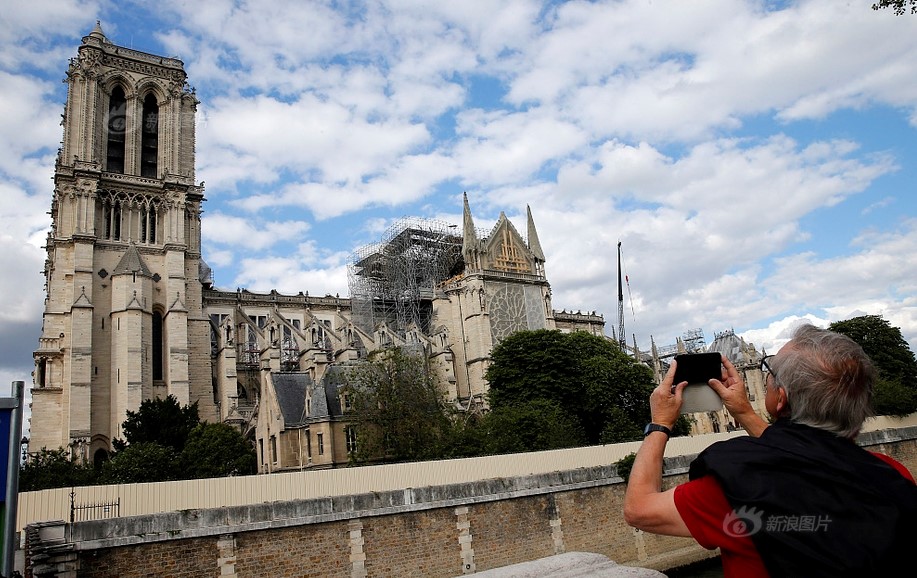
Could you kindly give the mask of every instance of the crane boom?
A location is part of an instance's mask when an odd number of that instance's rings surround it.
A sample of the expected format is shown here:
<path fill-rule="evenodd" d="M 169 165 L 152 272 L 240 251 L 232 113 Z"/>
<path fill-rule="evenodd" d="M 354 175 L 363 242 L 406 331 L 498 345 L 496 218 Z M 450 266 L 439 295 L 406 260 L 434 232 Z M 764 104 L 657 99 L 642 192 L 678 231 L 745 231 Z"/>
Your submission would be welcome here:
<path fill-rule="evenodd" d="M 619 241 L 617 245 L 618 285 L 618 333 L 617 338 L 622 351 L 626 351 L 626 337 L 624 323 L 624 306 L 623 289 L 622 276 L 621 253 L 621 242 Z"/>

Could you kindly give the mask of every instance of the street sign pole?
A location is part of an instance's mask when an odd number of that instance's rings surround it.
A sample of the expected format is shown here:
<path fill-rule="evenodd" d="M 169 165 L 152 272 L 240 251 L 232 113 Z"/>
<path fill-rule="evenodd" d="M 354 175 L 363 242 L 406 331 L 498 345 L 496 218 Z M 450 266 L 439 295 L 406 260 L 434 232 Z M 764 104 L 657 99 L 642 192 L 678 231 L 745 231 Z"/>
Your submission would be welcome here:
<path fill-rule="evenodd" d="M 0 506 L 2 513 L 2 558 L 0 566 L 0 577 L 7 578 L 12 575 L 14 558 L 17 546 L 16 539 L 16 523 L 18 500 L 18 488 L 20 463 L 20 449 L 22 428 L 24 381 L 12 381 L 12 398 L 0 398 L 0 464 L 7 469 L 0 476 L 0 482 L 3 486 L 0 496 L 4 501 Z"/>

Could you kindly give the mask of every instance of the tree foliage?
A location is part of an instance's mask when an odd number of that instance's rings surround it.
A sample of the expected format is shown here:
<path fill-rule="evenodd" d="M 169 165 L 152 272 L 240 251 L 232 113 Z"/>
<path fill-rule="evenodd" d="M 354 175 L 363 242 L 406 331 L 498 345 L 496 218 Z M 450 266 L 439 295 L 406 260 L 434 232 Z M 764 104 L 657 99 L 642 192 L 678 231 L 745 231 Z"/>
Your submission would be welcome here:
<path fill-rule="evenodd" d="M 72 460 L 69 452 L 62 448 L 51 450 L 43 448 L 21 467 L 19 477 L 19 491 L 35 491 L 49 488 L 90 485 L 95 483 L 96 471 L 92 466 L 78 463 Z"/>
<path fill-rule="evenodd" d="M 582 428 L 576 419 L 571 417 L 555 400 L 535 399 L 514 404 L 506 405 L 491 410 L 478 426 L 481 430 L 483 442 L 481 450 L 485 454 L 500 454 L 547 450 L 580 446 L 584 437 Z"/>
<path fill-rule="evenodd" d="M 876 412 L 881 415 L 906 415 L 917 410 L 917 360 L 899 330 L 880 316 L 867 315 L 833 323 L 829 326 L 830 330 L 846 335 L 858 343 L 874 363 L 878 371 L 878 378 L 875 389 L 874 403 Z"/>
<path fill-rule="evenodd" d="M 540 406 L 542 411 L 549 407 L 564 413 L 570 432 L 578 432 L 579 440 L 574 445 L 609 443 L 639 439 L 643 426 L 649 419 L 649 395 L 655 386 L 651 370 L 622 352 L 617 345 L 606 339 L 583 332 L 564 333 L 554 330 L 538 330 L 513 333 L 494 348 L 486 376 L 490 384 L 489 399 L 493 414 L 513 406 L 523 406 L 534 401 L 551 402 L 551 406 Z M 519 439 L 539 440 L 538 432 L 517 432 Z M 539 423 L 522 421 L 518 427 L 539 428 Z"/>
<path fill-rule="evenodd" d="M 182 407 L 173 394 L 166 397 L 143 400 L 137 412 L 127 410 L 127 417 L 121 426 L 127 444 L 118 441 L 114 444 L 116 450 L 121 450 L 128 444 L 151 442 L 171 448 L 176 452 L 181 452 L 191 431 L 200 423 L 197 402 Z"/>
<path fill-rule="evenodd" d="M 179 469 L 177 461 L 177 454 L 173 448 L 153 442 L 137 442 L 129 445 L 103 464 L 99 481 L 105 484 L 120 484 L 158 482 L 179 479 Z"/>
<path fill-rule="evenodd" d="M 201 423 L 190 432 L 187 442 L 179 457 L 182 477 L 193 478 L 202 478 L 247 475 L 257 473 L 257 460 L 255 450 L 239 431 L 225 423 Z"/>
<path fill-rule="evenodd" d="M 357 462 L 381 459 L 396 461 L 435 459 L 448 453 L 453 427 L 450 410 L 447 405 L 444 393 L 427 365 L 425 356 L 411 353 L 401 348 L 392 348 L 377 352 L 345 373 L 347 383 L 345 390 L 350 399 L 352 411 L 346 416 L 357 429 L 357 444 L 353 457 Z"/>
<path fill-rule="evenodd" d="M 871 5 L 873 10 L 878 10 L 890 8 L 893 10 L 895 15 L 904 15 L 907 11 L 909 5 L 911 14 L 917 14 L 917 0 L 881 0 Z"/>
<path fill-rule="evenodd" d="M 27 491 L 56 487 L 99 484 L 138 483 L 250 474 L 256 473 L 256 459 L 253 446 L 234 428 L 225 424 L 201 423 L 196 403 L 183 406 L 171 395 L 164 399 L 144 400 L 137 412 L 129 411 L 122 427 L 126 440 L 115 440 L 116 453 L 98 469 L 72 461 L 66 450 L 42 450 L 23 465 L 20 475 L 20 490 Z"/>
<path fill-rule="evenodd" d="M 627 483 L 629 480 L 629 476 L 636 458 L 636 453 L 631 453 L 616 462 L 616 470 L 618 475 Z"/>

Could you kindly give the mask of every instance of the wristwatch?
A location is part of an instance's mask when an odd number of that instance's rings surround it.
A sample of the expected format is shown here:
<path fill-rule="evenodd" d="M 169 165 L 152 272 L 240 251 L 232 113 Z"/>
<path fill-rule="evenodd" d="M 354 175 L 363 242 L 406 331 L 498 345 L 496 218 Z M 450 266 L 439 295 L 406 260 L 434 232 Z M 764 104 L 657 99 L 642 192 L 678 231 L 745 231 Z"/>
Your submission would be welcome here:
<path fill-rule="evenodd" d="M 644 431 L 644 436 L 645 436 L 652 432 L 657 431 L 665 433 L 668 437 L 672 437 L 672 430 L 665 426 L 653 423 L 646 424 Z"/>

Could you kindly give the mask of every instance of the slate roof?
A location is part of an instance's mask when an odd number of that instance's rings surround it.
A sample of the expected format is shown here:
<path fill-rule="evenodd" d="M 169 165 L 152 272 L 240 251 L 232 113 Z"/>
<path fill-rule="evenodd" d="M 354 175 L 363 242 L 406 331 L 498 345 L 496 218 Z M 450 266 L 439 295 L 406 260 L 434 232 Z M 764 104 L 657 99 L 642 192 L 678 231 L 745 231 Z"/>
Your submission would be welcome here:
<path fill-rule="evenodd" d="M 744 350 L 747 346 L 741 338 L 736 336 L 734 332 L 730 330 L 716 335 L 715 339 L 708 347 L 706 351 L 720 353 L 724 355 L 734 364 L 740 364 L 745 362 Z"/>
<path fill-rule="evenodd" d="M 347 385 L 347 367 L 336 365 L 332 365 L 327 370 L 321 382 L 321 396 L 317 395 L 313 395 L 313 415 L 315 415 L 317 397 L 324 397 L 326 415 L 335 416 L 340 416 L 343 412 L 341 407 L 339 390 Z"/>
<path fill-rule="evenodd" d="M 272 380 L 275 394 L 283 416 L 286 427 L 304 425 L 308 416 L 304 415 L 307 388 L 313 385 L 312 380 L 307 373 L 272 373 Z M 313 412 L 316 407 L 313 400 Z"/>
<path fill-rule="evenodd" d="M 294 372 L 272 373 L 272 379 L 275 395 L 282 413 L 286 427 L 297 427 L 343 414 L 340 398 L 340 389 L 346 386 L 347 367 L 332 365 L 327 370 L 321 382 L 315 384 L 307 373 Z M 308 394 L 311 394 L 311 404 L 307 415 L 305 402 Z"/>

